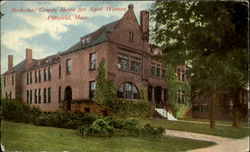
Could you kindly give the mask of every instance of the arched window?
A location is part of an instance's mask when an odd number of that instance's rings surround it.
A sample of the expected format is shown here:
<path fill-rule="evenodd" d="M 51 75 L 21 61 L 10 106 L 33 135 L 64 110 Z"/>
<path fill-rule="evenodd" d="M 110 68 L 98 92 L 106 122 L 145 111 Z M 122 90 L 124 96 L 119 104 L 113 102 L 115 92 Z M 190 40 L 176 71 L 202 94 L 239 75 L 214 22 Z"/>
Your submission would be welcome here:
<path fill-rule="evenodd" d="M 119 87 L 117 95 L 118 98 L 133 99 L 139 99 L 139 92 L 137 88 L 134 84 L 127 82 L 125 83 L 124 83 Z"/>

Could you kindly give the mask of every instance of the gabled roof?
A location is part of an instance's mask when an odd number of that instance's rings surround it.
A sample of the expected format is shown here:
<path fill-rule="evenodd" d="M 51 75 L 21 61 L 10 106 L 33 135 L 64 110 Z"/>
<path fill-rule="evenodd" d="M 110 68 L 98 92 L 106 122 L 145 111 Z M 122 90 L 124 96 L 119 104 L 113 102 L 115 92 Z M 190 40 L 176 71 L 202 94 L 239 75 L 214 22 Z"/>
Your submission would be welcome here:
<path fill-rule="evenodd" d="M 60 53 L 61 55 L 77 51 L 81 49 L 87 48 L 98 44 L 103 43 L 107 41 L 108 41 L 107 35 L 108 33 L 113 31 L 113 30 L 116 26 L 118 24 L 119 20 L 112 22 L 108 24 L 104 25 L 94 32 L 89 34 L 85 36 L 82 37 L 91 37 L 90 43 L 86 44 L 82 46 L 80 41 L 78 42 L 67 50 L 63 52 Z"/>
<path fill-rule="evenodd" d="M 22 61 L 11 69 L 12 70 L 7 71 L 4 73 L 2 74 L 4 75 L 14 72 L 24 72 L 26 68 L 26 59 Z"/>

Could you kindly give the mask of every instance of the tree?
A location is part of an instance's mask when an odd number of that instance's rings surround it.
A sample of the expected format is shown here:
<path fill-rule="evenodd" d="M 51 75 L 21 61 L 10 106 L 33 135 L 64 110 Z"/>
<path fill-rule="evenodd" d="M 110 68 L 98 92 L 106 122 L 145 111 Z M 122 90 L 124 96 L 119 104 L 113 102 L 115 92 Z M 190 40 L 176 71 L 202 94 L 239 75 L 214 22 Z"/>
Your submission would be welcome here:
<path fill-rule="evenodd" d="M 210 128 L 215 128 L 215 107 L 217 100 L 217 96 L 218 90 L 225 89 L 230 89 L 237 90 L 244 87 L 247 82 L 247 65 L 248 61 L 247 56 L 247 42 L 248 2 L 221 2 L 223 1 L 209 2 L 196 1 L 190 2 L 172 2 L 158 1 L 153 4 L 151 11 L 152 17 L 151 19 L 156 22 L 155 28 L 153 30 L 153 43 L 163 49 L 165 60 L 170 64 L 176 65 L 186 63 L 189 67 L 189 73 L 192 81 L 192 85 L 207 91 L 211 95 L 212 99 L 210 105 Z M 242 54 L 236 54 L 239 50 Z M 238 101 L 234 101 L 236 104 Z"/>
<path fill-rule="evenodd" d="M 111 103 L 116 97 L 116 90 L 112 82 L 108 82 L 106 79 L 105 61 L 103 60 L 99 63 L 98 74 L 96 78 L 96 84 L 95 99 L 98 103 L 105 107 L 107 107 L 109 103 Z"/>

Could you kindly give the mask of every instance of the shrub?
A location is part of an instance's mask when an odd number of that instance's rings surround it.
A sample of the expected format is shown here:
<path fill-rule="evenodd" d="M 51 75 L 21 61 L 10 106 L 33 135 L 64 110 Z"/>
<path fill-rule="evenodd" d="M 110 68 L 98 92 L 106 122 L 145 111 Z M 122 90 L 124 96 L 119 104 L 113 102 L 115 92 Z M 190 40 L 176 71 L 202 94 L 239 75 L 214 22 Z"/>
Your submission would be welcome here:
<path fill-rule="evenodd" d="M 80 134 L 80 135 L 85 136 L 111 136 L 113 133 L 113 127 L 109 125 L 109 124 L 105 119 L 101 118 L 102 119 L 98 119 L 95 121 L 90 125 L 81 126 L 78 130 Z"/>
<path fill-rule="evenodd" d="M 149 102 L 148 101 L 136 100 L 137 101 L 131 100 L 118 100 L 117 98 L 117 100 L 109 102 L 108 107 L 110 107 L 111 112 L 112 112 L 118 116 L 118 117 L 127 118 L 131 117 L 144 118 L 150 115 L 150 111 L 151 111 Z"/>
<path fill-rule="evenodd" d="M 36 107 L 31 107 L 28 105 L 22 103 L 21 101 L 17 100 L 3 99 L 2 102 L 2 106 L 3 118 L 7 120 L 10 120 L 16 122 L 20 122 L 31 123 L 35 121 L 35 120 L 41 113 L 40 109 Z"/>
<path fill-rule="evenodd" d="M 36 125 L 49 126 L 53 127 L 66 128 L 75 129 L 83 125 L 89 125 L 93 123 L 96 119 L 97 118 L 93 115 L 84 113 L 76 113 L 68 111 L 69 112 L 56 112 L 49 114 L 44 114 L 37 118 L 37 119 L 35 122 Z"/>
<path fill-rule="evenodd" d="M 138 126 L 139 125 L 139 121 L 136 119 L 125 119 L 123 123 L 123 129 L 128 130 L 132 130 Z"/>
<path fill-rule="evenodd" d="M 95 121 L 90 125 L 84 125 L 79 128 L 78 129 L 78 133 L 82 136 L 110 136 L 114 135 L 119 136 L 124 136 L 143 137 L 159 137 L 163 134 L 165 130 L 162 128 L 157 128 L 153 127 L 148 124 L 147 124 L 143 127 L 139 125 L 139 123 L 138 119 L 131 118 L 129 119 L 123 119 L 112 117 L 103 117 L 105 118 L 100 118 Z"/>

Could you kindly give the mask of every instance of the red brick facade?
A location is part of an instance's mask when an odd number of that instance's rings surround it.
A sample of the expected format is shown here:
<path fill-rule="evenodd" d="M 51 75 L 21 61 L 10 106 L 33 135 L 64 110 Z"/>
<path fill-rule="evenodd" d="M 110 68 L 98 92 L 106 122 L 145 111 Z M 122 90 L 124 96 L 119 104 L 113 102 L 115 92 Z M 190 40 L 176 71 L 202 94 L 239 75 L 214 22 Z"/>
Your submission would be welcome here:
<path fill-rule="evenodd" d="M 14 67 L 9 63 L 10 68 L 3 76 L 5 83 L 3 90 L 3 96 L 6 98 L 20 99 L 25 103 L 40 107 L 44 111 L 50 112 L 63 109 L 86 111 L 97 113 L 101 111 L 90 99 L 90 95 L 91 89 L 90 82 L 95 81 L 100 61 L 104 59 L 106 63 L 107 80 L 112 80 L 118 90 L 126 81 L 133 85 L 124 87 L 124 97 L 132 98 L 136 96 L 136 90 L 138 90 L 141 98 L 143 93 L 145 99 L 152 103 L 153 108 L 158 103 L 166 104 L 167 85 L 164 79 L 164 68 L 161 63 L 152 60 L 152 56 L 148 41 L 148 31 L 149 19 L 147 10 L 140 13 L 141 24 L 139 25 L 134 13 L 132 5 L 130 5 L 128 10 L 120 20 L 111 23 L 103 26 L 95 32 L 80 38 L 78 43 L 66 51 L 38 60 L 32 59 L 32 49 L 26 49 L 26 59 Z M 160 101 L 155 102 L 154 94 L 158 94 Z M 153 88 L 160 88 L 156 92 Z M 130 89 L 135 86 L 138 89 Z M 131 90 L 126 92 L 126 89 Z"/>

